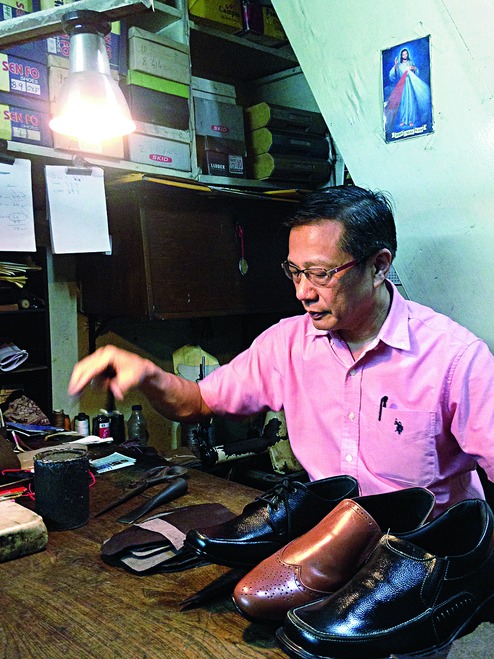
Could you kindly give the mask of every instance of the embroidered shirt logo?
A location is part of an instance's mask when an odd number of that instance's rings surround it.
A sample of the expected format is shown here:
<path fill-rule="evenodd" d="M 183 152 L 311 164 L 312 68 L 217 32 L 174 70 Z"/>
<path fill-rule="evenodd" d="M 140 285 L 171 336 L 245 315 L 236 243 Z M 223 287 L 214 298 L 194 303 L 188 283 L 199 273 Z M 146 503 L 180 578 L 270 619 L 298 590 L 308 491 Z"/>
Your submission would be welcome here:
<path fill-rule="evenodd" d="M 395 432 L 397 432 L 400 436 L 404 429 L 404 428 L 402 424 L 399 420 L 395 418 L 394 424 L 395 426 Z"/>

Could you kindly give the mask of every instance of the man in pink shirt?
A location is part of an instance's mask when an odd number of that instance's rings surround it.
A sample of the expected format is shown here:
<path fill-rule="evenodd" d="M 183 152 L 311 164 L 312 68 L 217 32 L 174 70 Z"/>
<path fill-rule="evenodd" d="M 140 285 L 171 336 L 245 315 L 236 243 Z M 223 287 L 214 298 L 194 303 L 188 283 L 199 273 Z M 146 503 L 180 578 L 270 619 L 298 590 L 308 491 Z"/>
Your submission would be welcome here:
<path fill-rule="evenodd" d="M 401 297 L 395 286 L 386 279 L 396 251 L 396 231 L 391 207 L 384 195 L 353 186 L 332 188 L 311 194 L 303 201 L 290 222 L 289 255 L 283 266 L 306 313 L 282 320 L 259 336 L 250 348 L 197 384 L 163 371 L 150 361 L 111 346 L 101 348 L 75 366 L 68 393 L 77 395 L 90 380 L 111 366 L 116 374 L 106 383 L 119 400 L 131 388 L 138 387 L 160 413 L 171 419 L 191 424 L 214 414 L 243 414 L 284 409 L 292 450 L 313 481 L 344 473 L 356 478 L 363 496 L 416 486 L 428 487 L 436 496 L 435 515 L 459 500 L 484 497 L 476 467 L 478 463 L 494 481 L 494 443 L 488 437 L 494 422 L 494 406 L 489 403 L 494 386 L 494 359 L 485 343 L 449 318 Z"/>

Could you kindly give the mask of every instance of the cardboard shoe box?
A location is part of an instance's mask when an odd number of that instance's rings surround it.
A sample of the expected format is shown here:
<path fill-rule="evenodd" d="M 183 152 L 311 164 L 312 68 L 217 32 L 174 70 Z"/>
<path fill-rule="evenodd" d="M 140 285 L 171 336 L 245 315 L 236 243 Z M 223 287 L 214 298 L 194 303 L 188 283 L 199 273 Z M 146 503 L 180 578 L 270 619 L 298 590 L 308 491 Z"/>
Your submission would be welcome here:
<path fill-rule="evenodd" d="M 245 143 L 245 133 L 244 128 L 243 107 L 228 103 L 221 103 L 203 98 L 194 97 L 194 103 L 196 132 L 198 135 L 228 139 Z"/>
<path fill-rule="evenodd" d="M 245 178 L 245 166 L 244 157 L 241 155 L 211 151 L 207 150 L 204 154 L 202 162 L 202 169 L 204 174 L 212 176 L 221 176 L 231 178 Z"/>
<path fill-rule="evenodd" d="M 189 143 L 181 142 L 150 135 L 141 134 L 137 132 L 127 136 L 127 158 L 132 162 L 139 163 L 183 171 L 191 171 L 191 166 L 190 147 Z"/>
<path fill-rule="evenodd" d="M 320 184 L 329 180 L 331 173 L 331 166 L 329 162 L 321 159 L 308 158 L 299 156 L 281 155 L 275 155 L 264 153 L 249 159 L 252 179 L 267 179 L 283 181 L 292 181 L 303 183 Z"/>
<path fill-rule="evenodd" d="M 203 173 L 208 175 L 241 178 L 245 178 L 245 144 L 241 141 L 198 135 L 196 139 L 197 153 L 197 159 Z"/>
<path fill-rule="evenodd" d="M 242 10 L 243 28 L 239 35 L 251 41 L 270 47 L 280 47 L 288 43 L 287 37 L 275 11 L 273 7 L 263 6 L 259 5 L 247 0 L 242 0 Z"/>
<path fill-rule="evenodd" d="M 264 153 L 297 155 L 308 157 L 328 159 L 329 155 L 329 143 L 325 136 L 299 132 L 278 131 L 267 128 L 260 128 L 247 133 L 247 144 L 249 153 L 256 155 Z"/>
<path fill-rule="evenodd" d="M 327 127 L 323 117 L 320 113 L 270 104 L 262 102 L 245 109 L 246 130 L 252 131 L 258 128 L 267 127 L 278 130 L 297 131 L 323 135 L 327 133 Z"/>
<path fill-rule="evenodd" d="M 49 115 L 47 105 L 28 98 L 7 93 L 0 93 L 0 138 L 10 141 L 41 146 L 52 147 L 52 135 L 49 126 Z"/>
<path fill-rule="evenodd" d="M 46 64 L 46 49 L 44 41 L 33 41 L 18 45 L 11 45 L 1 50 L 4 52 L 20 58 L 36 61 Z M 22 0 L 22 3 L 18 0 L 3 0 L 0 4 L 0 21 L 8 20 L 26 15 L 39 10 L 39 2 L 36 0 Z"/>
<path fill-rule="evenodd" d="M 127 77 L 127 84 L 124 90 L 133 119 L 136 121 L 165 126 L 181 130 L 188 130 L 190 118 L 189 103 L 190 88 L 186 85 L 129 69 Z"/>
<path fill-rule="evenodd" d="M 188 7 L 190 18 L 194 21 L 224 31 L 231 33 L 236 33 L 243 29 L 242 13 L 240 0 L 188 0 Z"/>
<path fill-rule="evenodd" d="M 3 0 L 0 3 L 0 20 L 7 20 L 28 14 L 40 10 L 39 0 Z"/>
<path fill-rule="evenodd" d="M 136 27 L 131 27 L 128 33 L 129 69 L 138 71 L 169 80 L 190 85 L 191 80 L 189 47 L 161 36 Z"/>
<path fill-rule="evenodd" d="M 48 84 L 47 67 L 42 63 L 17 57 L 6 53 L 0 53 L 0 92 L 8 92 L 40 101 L 47 102 L 49 97 L 48 90 Z"/>
<path fill-rule="evenodd" d="M 201 98 L 222 103 L 236 104 L 236 89 L 234 85 L 208 79 L 195 76 L 192 76 L 192 96 L 196 98 Z"/>

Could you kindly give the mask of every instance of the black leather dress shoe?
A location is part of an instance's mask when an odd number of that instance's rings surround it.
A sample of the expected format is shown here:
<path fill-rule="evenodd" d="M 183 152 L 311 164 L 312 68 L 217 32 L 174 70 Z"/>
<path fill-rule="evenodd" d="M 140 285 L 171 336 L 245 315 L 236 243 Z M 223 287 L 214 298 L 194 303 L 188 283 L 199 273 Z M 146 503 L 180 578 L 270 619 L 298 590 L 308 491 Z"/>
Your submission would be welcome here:
<path fill-rule="evenodd" d="M 306 532 L 318 523 L 341 501 L 358 495 L 358 483 L 353 477 L 342 475 L 304 484 L 297 481 L 285 480 L 246 506 L 241 514 L 230 521 L 219 525 L 189 531 L 184 544 L 211 562 L 232 567 L 252 567 L 290 541 Z"/>
<path fill-rule="evenodd" d="M 460 502 L 420 529 L 409 533 L 383 536 L 373 553 L 351 580 L 333 595 L 313 603 L 295 608 L 288 612 L 284 625 L 277 633 L 278 642 L 283 650 L 292 657 L 344 659 L 379 659 L 394 654 L 401 656 L 423 656 L 446 649 L 454 640 L 473 630 L 480 622 L 494 620 L 494 516 L 486 502 L 475 499 Z"/>

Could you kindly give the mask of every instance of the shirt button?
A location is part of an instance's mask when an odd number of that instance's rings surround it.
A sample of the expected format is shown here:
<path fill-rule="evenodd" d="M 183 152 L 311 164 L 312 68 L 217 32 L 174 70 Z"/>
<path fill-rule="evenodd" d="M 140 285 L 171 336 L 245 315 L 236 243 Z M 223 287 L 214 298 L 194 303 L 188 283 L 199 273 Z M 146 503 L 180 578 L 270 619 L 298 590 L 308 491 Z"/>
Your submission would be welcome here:
<path fill-rule="evenodd" d="M 354 369 L 350 370 L 349 374 L 352 376 L 355 376 L 356 375 L 356 371 L 357 370 Z"/>
<path fill-rule="evenodd" d="M 355 414 L 354 412 L 350 412 L 348 415 L 348 418 L 353 421 L 355 418 Z"/>
<path fill-rule="evenodd" d="M 345 459 L 349 463 L 353 461 L 353 459 L 352 455 L 348 454 Z"/>

